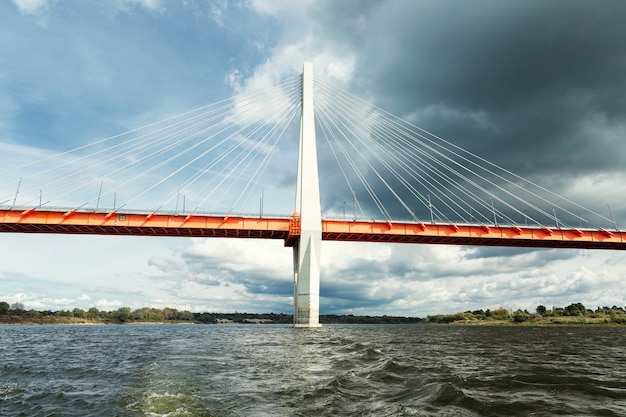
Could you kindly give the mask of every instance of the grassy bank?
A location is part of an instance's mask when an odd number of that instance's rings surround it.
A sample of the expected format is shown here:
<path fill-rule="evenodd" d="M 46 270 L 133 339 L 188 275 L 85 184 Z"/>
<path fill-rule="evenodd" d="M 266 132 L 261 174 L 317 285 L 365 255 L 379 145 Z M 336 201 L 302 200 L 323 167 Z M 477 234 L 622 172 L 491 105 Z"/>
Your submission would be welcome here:
<path fill-rule="evenodd" d="M 501 307 L 494 310 L 480 310 L 460 312 L 452 314 L 444 314 L 427 316 L 422 323 L 427 324 L 487 325 L 491 326 L 504 325 L 541 325 L 545 326 L 552 325 L 626 325 L 626 310 L 621 307 L 598 307 L 594 310 L 588 309 L 581 303 L 574 303 L 564 308 L 556 307 L 549 309 L 541 305 L 537 306 L 535 314 L 524 310 L 510 311 Z"/>
<path fill-rule="evenodd" d="M 0 325 L 79 325 L 134 324 L 289 324 L 293 323 L 292 315 L 271 313 L 265 314 L 243 313 L 195 313 L 194 318 L 181 320 L 174 319 L 162 320 L 158 318 L 154 319 L 130 317 L 123 317 L 123 321 L 118 317 L 74 317 L 63 315 L 46 315 L 8 314 L 0 315 Z M 324 324 L 411 324 L 421 322 L 419 318 L 387 316 L 320 315 L 320 321 Z"/>
<path fill-rule="evenodd" d="M 46 316 L 44 317 L 32 317 L 13 315 L 2 315 L 0 318 L 0 325 L 47 325 L 70 324 L 87 324 L 91 325 L 100 324 L 107 324 L 111 321 L 100 319 L 92 319 L 69 317 Z"/>
<path fill-rule="evenodd" d="M 612 321 L 611 319 L 605 318 L 579 317 L 541 317 L 521 322 L 517 322 L 512 319 L 493 319 L 487 320 L 467 319 L 455 320 L 443 323 L 431 321 L 427 319 L 420 323 L 424 325 L 460 325 L 483 326 L 624 326 L 624 324 Z"/>

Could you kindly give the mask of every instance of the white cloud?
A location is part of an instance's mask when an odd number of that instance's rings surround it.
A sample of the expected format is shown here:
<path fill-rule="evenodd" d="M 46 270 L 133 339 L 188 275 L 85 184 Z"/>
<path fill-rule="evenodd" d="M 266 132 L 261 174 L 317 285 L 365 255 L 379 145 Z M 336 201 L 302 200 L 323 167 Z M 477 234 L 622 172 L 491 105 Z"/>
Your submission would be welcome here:
<path fill-rule="evenodd" d="M 172 253 L 169 257 L 149 260 L 150 265 L 158 269 L 159 273 L 150 275 L 151 279 L 161 282 L 167 281 L 177 286 L 176 295 L 180 297 L 182 288 L 191 289 L 188 296 L 199 295 L 195 288 L 199 285 L 209 292 L 212 299 L 217 294 L 236 291 L 244 291 L 245 286 L 237 286 L 242 283 L 255 286 L 263 286 L 264 281 L 271 282 L 276 281 L 287 282 L 291 281 L 291 249 L 283 247 L 283 241 L 269 241 L 238 239 L 192 239 L 190 245 L 180 252 Z"/>
<path fill-rule="evenodd" d="M 108 311 L 116 310 L 117 309 L 125 306 L 123 302 L 118 300 L 117 300 L 100 299 L 96 301 L 95 305 L 99 310 Z"/>
<path fill-rule="evenodd" d="M 356 58 L 354 54 L 340 45 L 326 43 L 314 44 L 312 38 L 307 36 L 297 41 L 290 41 L 272 48 L 271 53 L 267 60 L 256 68 L 251 76 L 242 81 L 241 75 L 235 69 L 228 77 L 230 84 L 239 90 L 255 89 L 268 86 L 301 72 L 304 61 L 312 61 L 314 75 L 330 81 L 341 87 L 350 83 L 354 74 Z"/>
<path fill-rule="evenodd" d="M 40 310 L 71 310 L 76 307 L 82 305 L 85 300 L 84 297 L 71 298 L 61 297 L 51 297 L 34 293 L 19 292 L 12 294 L 6 294 L 1 297 L 0 301 L 5 301 L 11 304 L 18 302 L 22 303 L 27 310 L 31 309 Z"/>
<path fill-rule="evenodd" d="M 17 7 L 21 13 L 34 15 L 45 11 L 52 5 L 57 2 L 55 0 L 13 0 L 13 2 Z"/>
<path fill-rule="evenodd" d="M 328 297 L 351 297 L 341 311 L 356 314 L 401 314 L 423 317 L 430 314 L 500 307 L 533 310 L 538 304 L 563 306 L 573 302 L 593 304 L 612 303 L 623 305 L 626 294 L 618 293 L 606 296 L 619 287 L 620 278 L 626 271 L 623 267 L 614 267 L 625 259 L 618 251 L 544 250 L 513 252 L 504 248 L 497 257 L 486 251 L 486 258 L 473 247 L 434 245 L 411 245 L 368 243 L 357 244 L 325 242 L 322 248 L 322 287 L 333 289 Z M 337 308 L 338 304 L 329 299 L 322 299 L 322 303 Z"/>
<path fill-rule="evenodd" d="M 150 11 L 160 12 L 164 11 L 164 7 L 162 4 L 161 0 L 117 0 L 117 6 L 118 10 L 124 11 L 128 11 L 130 7 L 137 5 L 136 6 L 142 7 Z"/>
<path fill-rule="evenodd" d="M 585 202 L 585 206 L 595 211 L 599 214 L 610 219 L 609 206 L 612 210 L 616 221 L 621 227 L 626 227 L 626 209 L 623 205 L 623 201 L 622 196 L 626 195 L 626 172 L 617 171 L 612 173 L 604 172 L 599 172 L 586 174 L 570 178 L 563 193 L 571 200 Z M 594 219 L 589 219 L 596 222 L 596 226 L 600 226 L 607 227 L 603 224 L 597 223 L 602 220 Z M 593 190 L 594 199 L 589 199 L 589 190 Z"/>
<path fill-rule="evenodd" d="M 295 21 L 295 23 L 302 23 L 302 19 L 305 14 L 306 9 L 312 4 L 314 3 L 313 0 L 301 0 L 296 2 L 289 0 L 251 0 L 249 3 L 252 9 L 259 13 L 286 20 Z"/>
<path fill-rule="evenodd" d="M 223 26 L 224 24 L 224 14 L 228 9 L 228 2 L 225 0 L 215 0 L 210 2 L 209 9 L 209 13 L 212 18 L 218 25 Z"/>
<path fill-rule="evenodd" d="M 148 9 L 155 10 L 159 9 L 161 6 L 161 1 L 159 0 L 127 0 L 129 1 L 133 1 Z"/>
<path fill-rule="evenodd" d="M 214 267 L 222 267 L 237 272 L 250 272 L 254 271 L 269 275 L 278 275 L 289 269 L 291 248 L 283 248 L 283 241 L 276 241 L 266 242 L 258 240 L 232 239 L 226 239 L 222 241 L 194 239 L 188 253 L 197 256 L 205 256 L 215 262 Z"/>
<path fill-rule="evenodd" d="M 76 299 L 81 302 L 87 301 L 90 301 L 91 299 L 91 297 L 86 294 L 83 294 Z"/>
<path fill-rule="evenodd" d="M 275 1 L 254 0 L 249 3 L 253 10 L 260 14 L 272 16 L 278 21 L 282 29 L 282 35 L 277 43 L 269 49 L 269 54 L 263 63 L 256 67 L 252 75 L 245 80 L 245 88 L 256 88 L 273 84 L 278 81 L 301 72 L 304 60 L 312 61 L 315 74 L 343 86 L 347 85 L 351 81 L 355 71 L 356 53 L 339 40 L 324 36 L 323 32 L 319 30 L 315 21 L 311 14 L 316 3 L 312 1 Z M 239 79 L 240 75 L 234 69 L 229 78 Z"/>
<path fill-rule="evenodd" d="M 290 312 L 292 300 L 292 248 L 283 248 L 283 242 L 239 239 L 131 239 L 121 246 L 124 238 L 115 238 L 106 245 L 108 238 L 62 239 L 55 245 L 64 249 L 51 260 L 43 256 L 50 244 L 49 236 L 24 236 L 25 244 L 12 240 L 12 246 L 29 244 L 29 256 L 37 256 L 41 262 L 34 263 L 11 255 L 1 260 L 4 270 L 20 270 L 20 280 L 2 281 L 3 300 L 10 303 L 21 302 L 28 308 L 45 309 L 64 309 L 97 307 L 102 310 L 114 310 L 123 306 L 134 308 L 149 306 L 216 312 L 239 311 L 259 312 L 276 311 Z M 625 305 L 626 293 L 620 290 L 621 279 L 626 273 L 626 254 L 614 251 L 533 251 L 482 257 L 474 249 L 460 246 L 325 242 L 322 246 L 322 314 L 332 312 L 359 314 L 397 314 L 422 317 L 431 314 L 499 307 L 534 310 L 537 304 L 563 306 L 573 302 L 581 302 L 591 308 L 597 305 Z M 89 251 L 95 255 L 84 257 Z M 81 256 L 81 247 L 87 249 Z"/>

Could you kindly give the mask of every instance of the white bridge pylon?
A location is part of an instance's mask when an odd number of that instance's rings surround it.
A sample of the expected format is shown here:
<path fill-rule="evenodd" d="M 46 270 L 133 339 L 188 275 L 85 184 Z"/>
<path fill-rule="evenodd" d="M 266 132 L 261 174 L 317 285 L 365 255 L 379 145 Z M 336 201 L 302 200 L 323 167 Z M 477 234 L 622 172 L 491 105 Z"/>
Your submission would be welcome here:
<path fill-rule="evenodd" d="M 322 235 L 321 213 L 314 116 L 313 95 L 312 63 L 304 61 L 302 77 L 302 96 L 299 149 L 296 190 L 295 212 L 300 215 L 300 238 L 293 248 L 294 282 L 294 327 L 303 327 L 308 328 L 321 327 L 319 320 L 320 276 L 320 255 Z"/>

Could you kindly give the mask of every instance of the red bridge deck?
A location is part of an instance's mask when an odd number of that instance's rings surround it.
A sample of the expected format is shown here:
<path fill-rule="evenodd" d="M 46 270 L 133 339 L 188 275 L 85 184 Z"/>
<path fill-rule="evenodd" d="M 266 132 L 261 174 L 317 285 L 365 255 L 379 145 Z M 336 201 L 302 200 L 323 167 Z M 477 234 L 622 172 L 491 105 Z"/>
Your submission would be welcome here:
<path fill-rule="evenodd" d="M 99 212 L 71 210 L 66 212 L 50 210 L 29 209 L 24 211 L 0 209 L 0 232 L 13 233 L 35 233 L 156 236 L 252 238 L 265 239 L 283 239 L 286 246 L 293 246 L 297 241 L 300 231 L 299 216 L 280 218 L 233 216 L 185 215 L 146 213 Z M 412 223 L 396 223 L 372 221 L 356 221 L 322 220 L 322 240 L 469 245 L 603 249 L 626 250 L 626 232 L 600 229 L 560 229 L 544 227 L 471 225 Z"/>

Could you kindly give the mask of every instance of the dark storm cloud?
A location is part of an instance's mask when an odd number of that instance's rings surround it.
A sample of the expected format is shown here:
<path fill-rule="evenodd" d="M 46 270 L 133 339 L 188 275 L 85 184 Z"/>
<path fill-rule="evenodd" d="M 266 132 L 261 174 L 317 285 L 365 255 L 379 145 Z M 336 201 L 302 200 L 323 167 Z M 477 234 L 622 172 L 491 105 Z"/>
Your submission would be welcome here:
<path fill-rule="evenodd" d="M 557 192 L 564 190 L 569 182 L 583 175 L 622 171 L 625 162 L 623 133 L 626 128 L 626 34 L 626 3 L 621 1 L 485 1 L 395 1 L 359 3 L 347 2 L 328 2 L 316 9 L 318 22 L 326 35 L 350 44 L 359 53 L 352 88 L 365 97 L 375 97 L 378 106 L 409 119 L 443 137 L 523 176 L 547 185 Z"/>
<path fill-rule="evenodd" d="M 149 264 L 160 270 L 162 274 L 152 278 L 156 280 L 167 280 L 181 286 L 187 280 L 205 287 L 235 287 L 240 284 L 249 294 L 258 294 L 284 296 L 291 296 L 293 292 L 293 286 L 290 273 L 286 271 L 281 274 L 282 270 L 272 267 L 273 260 L 269 260 L 267 265 L 261 267 L 246 257 L 248 255 L 254 256 L 253 252 L 259 247 L 241 244 L 243 248 L 233 245 L 218 244 L 214 241 L 198 243 L 177 254 L 178 259 L 160 259 L 152 258 Z M 239 259 L 231 262 L 224 262 L 224 256 L 228 259 Z"/>
<path fill-rule="evenodd" d="M 238 283 L 243 285 L 250 294 L 269 294 L 281 296 L 293 296 L 293 286 L 290 281 L 271 279 L 265 276 L 260 277 L 254 274 L 242 274 L 232 276 L 230 282 Z"/>
<path fill-rule="evenodd" d="M 382 262 L 371 259 L 361 258 L 353 258 L 348 260 L 342 260 L 341 265 L 331 264 L 322 269 L 320 292 L 321 298 L 320 302 L 322 310 L 343 313 L 348 313 L 354 309 L 364 308 L 367 312 L 374 310 L 406 295 L 401 288 L 394 286 L 390 287 L 388 283 L 394 281 L 391 262 Z M 323 245 L 322 252 L 324 257 L 333 246 L 333 245 Z M 362 246 L 366 251 L 366 246 Z"/>
<path fill-rule="evenodd" d="M 338 313 L 346 313 L 353 309 L 367 308 L 371 311 L 378 307 L 383 306 L 389 303 L 393 300 L 401 298 L 406 295 L 400 291 L 390 293 L 385 296 L 381 296 L 374 293 L 376 286 L 380 286 L 379 280 L 385 277 L 378 274 L 363 275 L 358 273 L 351 276 L 347 276 L 350 274 L 347 270 L 345 275 L 330 277 L 323 277 L 320 288 L 320 308 L 324 311 L 330 311 Z"/>

